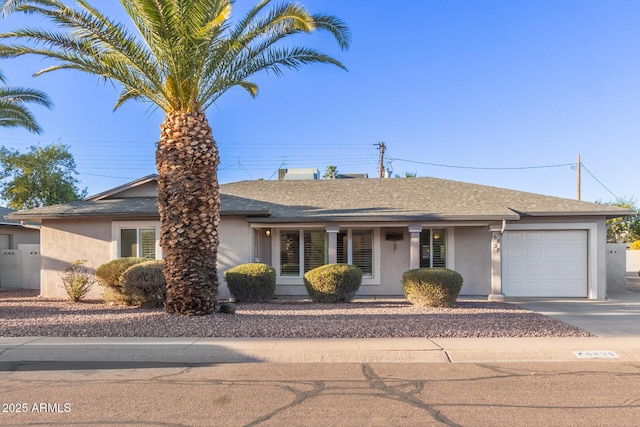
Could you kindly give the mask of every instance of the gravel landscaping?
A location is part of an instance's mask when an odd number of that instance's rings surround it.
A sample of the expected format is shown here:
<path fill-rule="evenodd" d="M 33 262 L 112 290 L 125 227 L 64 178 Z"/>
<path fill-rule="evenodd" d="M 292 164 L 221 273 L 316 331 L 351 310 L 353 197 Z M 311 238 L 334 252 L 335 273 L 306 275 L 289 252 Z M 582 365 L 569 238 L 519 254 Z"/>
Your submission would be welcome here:
<path fill-rule="evenodd" d="M 592 335 L 585 331 L 515 305 L 477 300 L 461 300 L 451 309 L 425 309 L 416 307 L 402 300 L 376 301 L 358 301 L 346 304 L 317 304 L 304 301 L 281 301 L 259 304 L 238 304 L 236 313 L 196 317 L 164 314 L 163 310 L 113 306 L 98 302 L 73 303 L 69 301 L 37 298 L 37 291 L 0 291 L 0 337 L 38 336 L 55 337 L 180 337 L 343 338 L 418 337 L 440 338 L 497 337 L 584 337 Z"/>

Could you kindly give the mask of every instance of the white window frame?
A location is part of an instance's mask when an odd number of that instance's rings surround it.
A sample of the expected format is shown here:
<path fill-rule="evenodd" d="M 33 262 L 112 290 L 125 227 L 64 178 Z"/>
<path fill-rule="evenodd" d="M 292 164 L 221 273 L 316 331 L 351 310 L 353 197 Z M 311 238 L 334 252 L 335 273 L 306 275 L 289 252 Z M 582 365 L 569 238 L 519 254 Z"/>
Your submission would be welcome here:
<path fill-rule="evenodd" d="M 117 259 L 121 258 L 121 230 L 126 229 L 134 229 L 138 230 L 143 229 L 155 229 L 155 259 L 158 260 L 164 259 L 160 245 L 160 221 L 112 221 L 112 259 Z"/>
<path fill-rule="evenodd" d="M 298 231 L 300 234 L 300 241 L 303 247 L 304 231 L 319 231 L 318 224 L 298 227 L 289 227 L 285 226 L 276 228 L 272 228 L 272 236 L 276 237 L 272 239 L 272 265 L 276 270 L 278 285 L 299 285 L 302 283 L 303 273 L 296 276 L 282 276 L 280 273 L 280 235 L 281 231 Z M 372 252 L 373 274 L 370 276 L 363 276 L 362 285 L 380 285 L 380 279 L 381 275 L 380 266 L 380 227 L 358 227 L 346 226 L 339 229 L 348 233 L 348 259 L 350 263 L 352 259 L 351 243 L 351 230 L 371 230 L 373 235 L 372 238 Z M 300 262 L 300 272 L 303 272 L 304 257 L 304 248 L 302 247 L 299 254 Z"/>
<path fill-rule="evenodd" d="M 433 250 L 433 244 L 434 240 L 433 238 L 433 234 L 435 230 L 444 230 L 445 234 L 444 244 L 445 250 L 445 268 L 449 268 L 450 263 L 449 260 L 450 255 L 449 244 L 449 236 L 450 230 L 445 227 L 423 227 L 421 233 L 429 232 L 429 248 L 430 255 L 429 262 L 430 266 L 424 268 L 433 268 L 434 255 Z M 420 245 L 420 262 L 422 259 L 422 245 Z"/>

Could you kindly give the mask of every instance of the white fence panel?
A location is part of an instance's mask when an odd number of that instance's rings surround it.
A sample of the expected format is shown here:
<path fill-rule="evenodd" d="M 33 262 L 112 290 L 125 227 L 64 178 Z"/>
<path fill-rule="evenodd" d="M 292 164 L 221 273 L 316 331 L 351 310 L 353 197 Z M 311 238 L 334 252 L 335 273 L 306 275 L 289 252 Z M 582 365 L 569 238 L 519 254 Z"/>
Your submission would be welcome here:
<path fill-rule="evenodd" d="M 23 282 L 22 287 L 25 289 L 40 289 L 40 276 L 41 266 L 40 245 L 36 244 L 22 244 L 17 245 L 23 256 L 23 276 L 22 278 Z"/>
<path fill-rule="evenodd" d="M 0 287 L 7 288 L 21 288 L 23 284 L 23 259 L 22 252 L 14 249 L 4 250 L 0 251 Z"/>

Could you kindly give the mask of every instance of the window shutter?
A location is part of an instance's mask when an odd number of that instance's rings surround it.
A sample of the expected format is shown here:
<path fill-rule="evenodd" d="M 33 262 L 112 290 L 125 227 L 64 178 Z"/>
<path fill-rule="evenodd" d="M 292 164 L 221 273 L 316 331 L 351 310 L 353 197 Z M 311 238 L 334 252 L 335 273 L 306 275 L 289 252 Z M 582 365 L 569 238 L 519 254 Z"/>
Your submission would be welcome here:
<path fill-rule="evenodd" d="M 445 251 L 446 234 L 444 229 L 436 229 L 431 232 L 433 233 L 432 240 L 433 267 L 446 268 L 446 249 Z"/>
<path fill-rule="evenodd" d="M 304 231 L 304 272 L 306 272 L 323 265 L 327 264 L 328 260 L 327 247 L 327 234 L 323 231 Z"/>
<path fill-rule="evenodd" d="M 434 229 L 432 230 L 425 230 L 420 233 L 420 246 L 421 250 L 420 259 L 420 268 L 446 268 L 446 229 Z"/>
<path fill-rule="evenodd" d="M 140 235 L 139 242 L 140 252 L 139 256 L 145 258 L 152 259 L 156 259 L 155 249 L 156 245 L 155 234 L 155 229 L 140 229 Z"/>
<path fill-rule="evenodd" d="M 283 276 L 300 276 L 300 268 L 299 264 L 300 260 L 300 236 L 298 231 L 281 231 L 280 236 L 280 274 Z"/>
<path fill-rule="evenodd" d="M 423 230 L 420 234 L 420 268 L 431 268 L 431 241 L 430 230 Z"/>
<path fill-rule="evenodd" d="M 373 235 L 372 230 L 352 230 L 352 264 L 358 267 L 362 270 L 364 276 L 373 276 Z"/>

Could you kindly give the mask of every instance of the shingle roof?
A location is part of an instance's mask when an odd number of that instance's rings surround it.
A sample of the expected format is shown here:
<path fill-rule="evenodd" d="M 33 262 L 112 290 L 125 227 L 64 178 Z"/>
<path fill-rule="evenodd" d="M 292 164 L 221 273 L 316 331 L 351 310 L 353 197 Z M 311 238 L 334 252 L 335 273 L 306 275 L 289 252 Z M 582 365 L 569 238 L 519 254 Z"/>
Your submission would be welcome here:
<path fill-rule="evenodd" d="M 0 224 L 5 225 L 20 225 L 20 221 L 10 220 L 7 219 L 4 217 L 13 212 L 15 212 L 15 210 L 8 208 L 4 207 L 0 207 Z"/>
<path fill-rule="evenodd" d="M 333 219 L 352 220 L 396 220 L 400 219 L 433 220 L 496 219 L 517 219 L 522 216 L 545 216 L 592 215 L 613 217 L 635 213 L 629 210 L 604 205 L 481 185 L 434 178 L 405 178 L 401 179 L 366 179 L 291 181 L 245 181 L 222 185 L 222 192 L 227 195 L 252 200 L 254 204 L 265 203 L 269 207 L 272 221 L 291 220 L 329 220 Z"/>
<path fill-rule="evenodd" d="M 221 210 L 223 215 L 243 215 L 261 222 L 343 221 L 454 220 L 516 220 L 523 216 L 601 216 L 614 217 L 635 214 L 633 211 L 604 205 L 487 186 L 433 178 L 405 178 L 401 179 L 365 179 L 278 181 L 245 181 L 221 185 Z M 13 219 L 32 219 L 95 216 L 141 217 L 158 216 L 155 198 L 115 198 L 98 200 L 88 200 L 18 212 L 9 215 Z"/>

